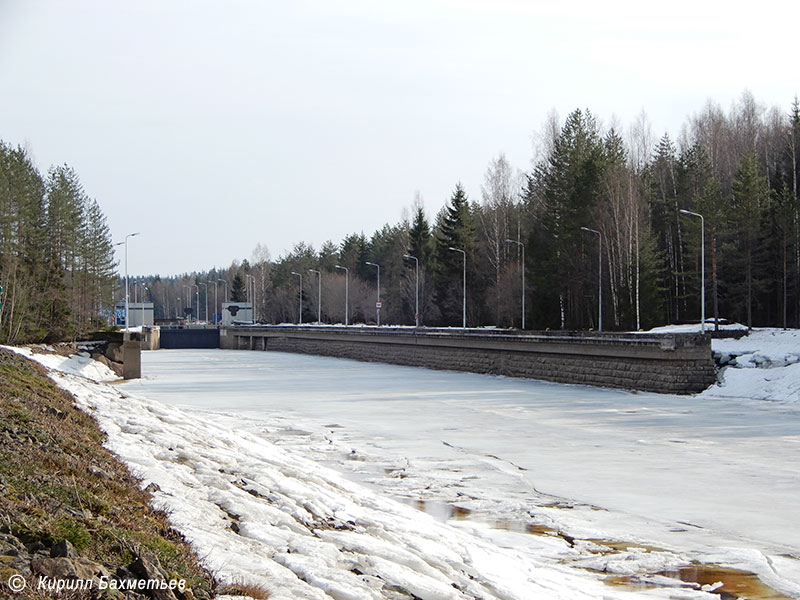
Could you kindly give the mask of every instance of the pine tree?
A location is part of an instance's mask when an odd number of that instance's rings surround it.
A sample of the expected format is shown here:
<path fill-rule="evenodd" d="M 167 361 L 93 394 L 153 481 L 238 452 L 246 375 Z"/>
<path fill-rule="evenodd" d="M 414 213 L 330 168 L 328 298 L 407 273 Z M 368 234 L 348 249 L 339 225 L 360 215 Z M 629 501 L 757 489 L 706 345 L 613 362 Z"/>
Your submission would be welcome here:
<path fill-rule="evenodd" d="M 447 205 L 437 223 L 435 238 L 436 276 L 436 300 L 442 315 L 442 324 L 458 325 L 462 323 L 464 255 L 449 248 L 465 251 L 467 264 L 467 304 L 469 304 L 471 274 L 474 268 L 475 230 L 474 220 L 467 196 L 461 184 L 458 183 Z"/>
<path fill-rule="evenodd" d="M 46 321 L 42 306 L 46 264 L 44 219 L 45 215 L 44 184 L 40 175 L 23 148 L 14 149 L 0 142 L 0 282 L 4 287 L 4 300 L 0 312 L 0 340 L 10 343 L 40 341 L 45 337 Z"/>
<path fill-rule="evenodd" d="M 733 196 L 734 202 L 732 213 L 737 238 L 731 241 L 733 255 L 739 259 L 730 261 L 741 275 L 738 279 L 738 285 L 733 284 L 732 296 L 743 299 L 746 309 L 746 323 L 750 329 L 753 324 L 753 300 L 762 283 L 757 274 L 764 258 L 760 250 L 761 235 L 764 216 L 767 213 L 770 193 L 766 178 L 760 175 L 758 161 L 755 155 L 751 153 L 743 158 L 738 167 L 733 184 Z"/>
<path fill-rule="evenodd" d="M 570 114 L 554 144 L 551 156 L 536 168 L 532 183 L 542 189 L 538 192 L 529 191 L 529 203 L 537 194 L 543 199 L 543 207 L 536 216 L 540 226 L 533 230 L 539 234 L 529 243 L 533 248 L 533 263 L 541 265 L 536 278 L 538 302 L 538 321 L 549 327 L 580 327 L 592 322 L 597 300 L 597 286 L 590 283 L 596 278 L 597 260 L 588 260 L 592 253 L 596 257 L 596 239 L 588 240 L 580 227 L 595 227 L 596 215 L 595 211 L 601 185 L 604 158 L 602 142 L 599 136 L 595 119 L 590 113 L 577 110 Z M 553 273 L 559 273 L 558 279 L 553 281 Z"/>
<path fill-rule="evenodd" d="M 231 287 L 231 302 L 245 302 L 247 297 L 244 279 L 241 273 L 238 270 L 233 279 Z"/>
<path fill-rule="evenodd" d="M 726 214 L 720 182 L 715 177 L 711 163 L 704 149 L 698 145 L 694 145 L 682 154 L 679 180 L 679 201 L 682 207 L 703 214 L 705 229 L 704 235 L 706 243 L 705 256 L 710 268 L 711 293 L 705 295 L 710 296 L 715 323 L 715 329 L 718 329 L 720 313 L 720 292 L 719 263 L 721 258 L 720 249 L 720 236 L 725 237 L 725 224 Z M 698 301 L 700 296 L 696 291 L 700 287 L 701 260 L 700 241 L 704 238 L 700 234 L 700 222 L 697 218 L 688 219 L 683 217 L 681 221 L 684 234 L 682 238 L 686 256 L 691 256 L 694 260 L 682 261 L 685 267 L 684 275 L 692 280 L 691 285 L 686 291 L 686 298 L 692 298 L 690 314 L 697 315 L 701 313 Z"/>
<path fill-rule="evenodd" d="M 86 267 L 87 285 L 87 295 L 84 309 L 86 313 L 86 323 L 90 328 L 101 325 L 100 315 L 104 307 L 112 303 L 112 289 L 117 264 L 114 259 L 113 241 L 107 221 L 96 200 L 90 199 L 85 206 L 86 237 L 82 249 Z"/>
<path fill-rule="evenodd" d="M 666 322 L 679 321 L 681 313 L 680 299 L 684 296 L 685 285 L 681 277 L 683 256 L 681 250 L 681 225 L 678 201 L 678 184 L 677 180 L 678 160 L 675 148 L 668 135 L 664 134 L 656 147 L 653 160 L 645 172 L 646 187 L 651 214 L 651 223 L 655 238 L 655 257 L 659 266 L 659 285 L 663 291 L 663 304 L 666 314 L 661 318 Z"/>
<path fill-rule="evenodd" d="M 407 254 L 418 259 L 419 273 L 419 309 L 420 323 L 435 322 L 441 317 L 434 299 L 434 288 L 432 276 L 434 269 L 434 239 L 422 205 L 417 205 L 408 235 L 408 249 Z M 416 271 L 417 265 L 413 260 L 409 260 L 408 269 L 406 273 L 404 289 L 409 307 L 413 301 L 416 308 L 416 296 L 417 290 Z"/>
<path fill-rule="evenodd" d="M 414 213 L 414 217 L 409 232 L 409 242 L 408 253 L 412 256 L 419 258 L 421 268 L 429 266 L 433 252 L 433 237 L 423 208 L 419 206 Z"/>

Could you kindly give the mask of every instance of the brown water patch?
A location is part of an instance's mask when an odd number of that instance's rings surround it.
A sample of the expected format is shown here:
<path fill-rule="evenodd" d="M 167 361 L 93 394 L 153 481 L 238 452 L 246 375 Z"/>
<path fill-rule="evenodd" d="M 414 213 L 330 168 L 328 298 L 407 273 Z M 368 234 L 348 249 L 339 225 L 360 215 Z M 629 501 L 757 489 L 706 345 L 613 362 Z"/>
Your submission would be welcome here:
<path fill-rule="evenodd" d="M 458 506 L 452 506 L 452 513 L 451 518 L 460 519 L 464 519 L 470 517 L 473 511 L 470 509 Z"/>
<path fill-rule="evenodd" d="M 654 575 L 670 578 L 683 583 L 683 587 L 694 589 L 699 589 L 703 586 L 712 586 L 720 582 L 724 585 L 713 589 L 713 593 L 719 595 L 722 600 L 791 600 L 791 598 L 780 593 L 763 583 L 755 573 L 713 565 L 692 565 L 673 571 L 666 571 L 655 573 Z M 639 590 L 671 587 L 656 581 L 648 580 L 648 576 L 609 576 L 604 579 L 607 584 Z"/>
<path fill-rule="evenodd" d="M 462 520 L 475 518 L 473 510 L 465 507 L 432 501 L 420 500 L 415 500 L 410 502 L 416 509 L 446 520 Z M 495 529 L 533 535 L 561 536 L 560 532 L 554 528 L 520 519 L 510 519 L 488 520 L 476 519 L 480 521 L 486 523 Z"/>
<path fill-rule="evenodd" d="M 664 549 L 653 546 L 637 543 L 622 541 L 616 541 L 600 539 L 587 539 L 582 541 L 586 541 L 606 549 L 599 552 L 599 553 L 604 555 L 609 554 L 614 554 L 620 552 L 627 552 L 631 550 L 642 550 L 648 552 L 667 552 Z"/>
<path fill-rule="evenodd" d="M 674 588 L 699 589 L 703 586 L 712 586 L 720 581 L 723 585 L 710 592 L 718 595 L 721 600 L 793 600 L 763 583 L 755 573 L 713 565 L 696 564 L 671 571 L 666 571 L 629 576 L 605 574 L 603 581 L 609 585 L 622 586 L 633 591 L 640 591 L 657 588 L 664 589 Z M 482 520 L 495 529 L 533 535 L 560 537 L 572 547 L 576 541 L 592 543 L 600 549 L 594 552 L 607 555 L 638 550 L 646 552 L 669 552 L 661 548 L 634 542 L 599 539 L 575 539 L 552 527 L 522 519 L 501 519 L 492 521 Z M 417 509 L 444 520 L 481 519 L 472 509 L 434 501 L 405 499 Z M 673 585 L 653 579 L 658 576 L 675 580 Z M 572 508 L 562 505 L 558 508 Z"/>
<path fill-rule="evenodd" d="M 554 529 L 544 525 L 530 523 L 526 525 L 525 532 L 529 534 L 536 535 L 558 535 L 558 532 Z"/>

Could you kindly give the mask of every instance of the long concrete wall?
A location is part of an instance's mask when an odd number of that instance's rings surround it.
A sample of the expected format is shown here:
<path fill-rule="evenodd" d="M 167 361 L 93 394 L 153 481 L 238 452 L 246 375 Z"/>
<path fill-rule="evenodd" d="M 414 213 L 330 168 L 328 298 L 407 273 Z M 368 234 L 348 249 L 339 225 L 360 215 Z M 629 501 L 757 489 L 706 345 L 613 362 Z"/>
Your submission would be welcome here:
<path fill-rule="evenodd" d="M 709 337 L 696 334 L 637 334 L 558 332 L 516 334 L 499 330 L 471 331 L 376 327 L 345 328 L 341 327 L 244 326 L 221 329 L 220 348 L 282 351 L 422 367 L 540 379 L 554 382 L 582 384 L 668 393 L 691 393 L 701 391 L 716 381 Z"/>

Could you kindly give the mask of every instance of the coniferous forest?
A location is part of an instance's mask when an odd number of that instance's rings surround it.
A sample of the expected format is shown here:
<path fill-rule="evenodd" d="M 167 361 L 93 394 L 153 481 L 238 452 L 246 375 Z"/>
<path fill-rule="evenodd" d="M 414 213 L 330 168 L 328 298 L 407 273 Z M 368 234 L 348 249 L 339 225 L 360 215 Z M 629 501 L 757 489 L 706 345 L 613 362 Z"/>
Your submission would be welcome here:
<path fill-rule="evenodd" d="M 44 176 L 39 172 L 25 149 L 0 142 L 0 286 L 4 287 L 0 299 L 0 342 L 9 344 L 70 339 L 107 324 L 116 276 L 116 266 L 110 232 L 104 215 L 96 201 L 86 195 L 74 170 L 66 165 L 52 167 Z"/>
<path fill-rule="evenodd" d="M 379 264 L 382 324 L 414 324 L 418 264 L 420 322 L 428 326 L 461 326 L 465 259 L 468 326 L 520 327 L 523 268 L 525 280 L 526 329 L 597 329 L 598 292 L 601 285 L 604 330 L 646 329 L 668 323 L 697 322 L 700 315 L 701 259 L 704 250 L 706 316 L 757 326 L 800 327 L 800 203 L 798 199 L 800 107 L 797 100 L 784 107 L 764 107 L 747 91 L 727 111 L 711 101 L 686 120 L 678 136 L 654 134 L 644 113 L 631 125 L 604 124 L 590 110 L 575 110 L 563 120 L 552 114 L 544 125 L 537 155 L 529 171 L 516 170 L 502 154 L 489 161 L 479 195 L 470 197 L 457 181 L 443 208 L 430 220 L 418 196 L 406 217 L 369 235 L 354 232 L 338 242 L 327 241 L 318 249 L 299 241 L 291 251 L 273 260 L 267 249 L 269 239 L 257 244 L 252 256 L 225 268 L 173 277 L 148 276 L 135 278 L 130 297 L 154 302 L 156 319 L 172 319 L 190 314 L 201 320 L 219 311 L 223 300 L 254 300 L 257 320 L 267 323 L 297 323 L 301 304 L 303 321 L 345 322 L 345 282 L 348 278 L 349 323 L 375 323 Z M 1 340 L 16 341 L 65 337 L 95 324 L 110 293 L 112 265 L 107 227 L 95 203 L 84 196 L 74 172 L 66 167 L 52 168 L 45 179 L 38 174 L 22 150 L 3 146 L 0 180 L 3 218 L 0 234 L 0 282 L 8 287 L 3 296 Z"/>
<path fill-rule="evenodd" d="M 756 326 L 800 326 L 800 205 L 798 201 L 800 110 L 797 99 L 787 107 L 763 107 L 746 91 L 727 112 L 712 101 L 686 120 L 678 137 L 654 135 L 643 113 L 630 127 L 603 126 L 589 110 L 575 110 L 562 121 L 552 115 L 545 124 L 539 156 L 529 172 L 516 171 L 502 154 L 489 162 L 479 196 L 471 198 L 457 182 L 445 206 L 429 221 L 418 197 L 407 218 L 368 235 L 353 232 L 338 243 L 327 241 L 318 250 L 303 242 L 273 261 L 261 243 L 250 258 L 227 268 L 172 279 L 145 278 L 158 313 L 172 315 L 198 301 L 181 291 L 182 284 L 209 282 L 210 314 L 214 312 L 213 281 L 224 279 L 229 299 L 234 280 L 238 280 L 238 300 L 255 299 L 257 319 L 268 323 L 298 322 L 301 275 L 303 322 L 316 321 L 320 295 L 322 322 L 341 323 L 345 320 L 345 277 L 349 277 L 350 322 L 376 322 L 377 269 L 366 262 L 380 264 L 382 324 L 413 324 L 416 299 L 416 262 L 407 255 L 419 260 L 419 308 L 422 325 L 461 326 L 463 255 L 450 247 L 466 252 L 468 326 L 520 327 L 523 246 L 525 255 L 526 329 L 585 329 L 597 327 L 598 278 L 602 277 L 603 329 L 630 330 L 700 320 L 701 220 L 682 209 L 704 216 L 706 316 Z M 204 316 L 206 288 L 200 287 L 200 318 Z M 218 302 L 222 301 L 223 283 L 219 281 Z"/>

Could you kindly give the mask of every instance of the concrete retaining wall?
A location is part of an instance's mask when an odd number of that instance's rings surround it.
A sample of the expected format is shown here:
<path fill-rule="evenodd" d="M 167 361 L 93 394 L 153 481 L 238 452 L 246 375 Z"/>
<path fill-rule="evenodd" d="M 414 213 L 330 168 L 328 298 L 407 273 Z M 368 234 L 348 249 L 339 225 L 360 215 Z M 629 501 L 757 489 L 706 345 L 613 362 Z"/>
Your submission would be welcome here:
<path fill-rule="evenodd" d="M 669 393 L 691 393 L 701 391 L 716 381 L 709 337 L 696 334 L 629 334 L 570 332 L 518 334 L 497 330 L 463 332 L 456 330 L 415 330 L 411 328 L 360 328 L 263 326 L 226 328 L 220 332 L 220 347 L 225 348 L 293 352 L 412 366 L 541 379 L 554 382 L 583 384 Z"/>

